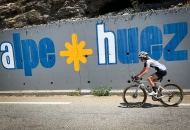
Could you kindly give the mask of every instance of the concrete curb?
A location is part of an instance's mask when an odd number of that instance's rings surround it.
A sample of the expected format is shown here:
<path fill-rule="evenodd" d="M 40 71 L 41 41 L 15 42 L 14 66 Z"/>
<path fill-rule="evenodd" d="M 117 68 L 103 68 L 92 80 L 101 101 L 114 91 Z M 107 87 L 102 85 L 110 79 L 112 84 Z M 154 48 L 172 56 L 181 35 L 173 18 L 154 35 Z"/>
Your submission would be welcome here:
<path fill-rule="evenodd" d="M 81 95 L 92 95 L 91 91 L 93 90 L 79 90 L 81 91 L 77 90 L 28 90 L 26 91 L 0 91 L 0 96 L 17 96 L 32 95 L 30 96 L 34 95 L 39 96 L 54 95 L 73 95 L 71 94 L 76 95 L 74 94 L 79 93 Z M 114 92 L 114 90 L 110 92 L 113 95 L 121 95 L 123 91 L 124 90 L 115 90 Z"/>
<path fill-rule="evenodd" d="M 91 90 L 79 90 L 81 91 L 77 90 L 29 90 L 25 91 L 25 90 L 23 91 L 0 91 L 0 96 L 20 96 L 29 95 L 33 96 L 31 95 L 42 96 L 46 96 L 50 95 L 48 96 L 55 95 L 69 95 L 73 94 L 80 93 L 80 95 L 92 95 Z M 122 95 L 123 90 L 114 90 L 110 91 L 110 94 L 115 95 Z M 185 89 L 183 90 L 184 94 L 185 95 L 190 95 L 190 89 Z"/>

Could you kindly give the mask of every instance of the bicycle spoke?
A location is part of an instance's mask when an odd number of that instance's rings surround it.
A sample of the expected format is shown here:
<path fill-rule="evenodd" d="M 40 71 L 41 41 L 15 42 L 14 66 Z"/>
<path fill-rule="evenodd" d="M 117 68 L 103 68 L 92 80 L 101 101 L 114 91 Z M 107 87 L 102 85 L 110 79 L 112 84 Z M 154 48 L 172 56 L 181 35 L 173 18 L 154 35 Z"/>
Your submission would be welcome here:
<path fill-rule="evenodd" d="M 181 102 L 183 98 L 183 92 L 181 88 L 182 87 L 177 86 L 179 85 L 173 84 L 166 84 L 163 88 L 162 90 L 161 88 L 160 95 L 161 93 L 160 97 L 162 97 L 160 101 L 166 106 L 177 106 L 180 102 L 181 104 Z"/>
<path fill-rule="evenodd" d="M 139 88 L 137 92 L 136 93 L 137 87 L 138 86 L 132 85 L 128 87 L 124 90 L 123 95 L 124 102 L 130 107 L 139 107 L 143 105 L 145 103 L 146 99 L 146 93 L 144 89 Z"/>

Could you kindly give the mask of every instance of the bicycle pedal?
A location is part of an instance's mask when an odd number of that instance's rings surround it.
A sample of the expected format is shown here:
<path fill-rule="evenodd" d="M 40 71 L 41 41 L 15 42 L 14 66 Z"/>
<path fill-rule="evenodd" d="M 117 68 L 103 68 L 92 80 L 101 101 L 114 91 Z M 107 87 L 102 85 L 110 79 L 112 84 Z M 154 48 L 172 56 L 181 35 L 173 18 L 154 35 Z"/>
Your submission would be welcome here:
<path fill-rule="evenodd" d="M 159 99 L 158 99 L 153 96 L 152 95 L 152 100 L 155 101 L 159 101 Z"/>

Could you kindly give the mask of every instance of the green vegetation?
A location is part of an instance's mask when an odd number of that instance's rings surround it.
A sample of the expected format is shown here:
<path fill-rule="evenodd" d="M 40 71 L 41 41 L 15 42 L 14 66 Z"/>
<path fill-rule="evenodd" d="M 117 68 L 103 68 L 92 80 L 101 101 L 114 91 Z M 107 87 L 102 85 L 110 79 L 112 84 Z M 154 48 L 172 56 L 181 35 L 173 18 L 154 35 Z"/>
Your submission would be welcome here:
<path fill-rule="evenodd" d="M 174 92 L 174 95 L 179 96 L 181 96 L 181 93 L 179 92 Z"/>
<path fill-rule="evenodd" d="M 110 92 L 112 88 L 109 84 L 107 88 L 104 88 L 103 84 L 102 86 L 101 84 L 99 88 L 92 91 L 91 93 L 96 96 L 111 96 Z"/>
<path fill-rule="evenodd" d="M 40 97 L 40 94 L 35 94 L 36 97 Z"/>
<path fill-rule="evenodd" d="M 79 92 L 72 92 L 67 95 L 71 96 L 81 96 L 81 93 Z"/>
<path fill-rule="evenodd" d="M 142 97 L 144 97 L 144 93 L 142 93 L 138 94 Z"/>

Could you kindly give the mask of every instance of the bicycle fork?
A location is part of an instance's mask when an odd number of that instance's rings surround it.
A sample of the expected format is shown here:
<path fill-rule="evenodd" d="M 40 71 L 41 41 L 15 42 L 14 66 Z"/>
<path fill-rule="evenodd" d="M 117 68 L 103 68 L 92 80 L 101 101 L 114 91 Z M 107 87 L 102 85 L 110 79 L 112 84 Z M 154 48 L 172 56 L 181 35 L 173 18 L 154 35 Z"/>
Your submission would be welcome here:
<path fill-rule="evenodd" d="M 133 98 L 136 98 L 138 95 L 138 91 L 140 88 L 142 84 L 138 84 L 138 86 L 134 94 L 133 93 Z"/>

